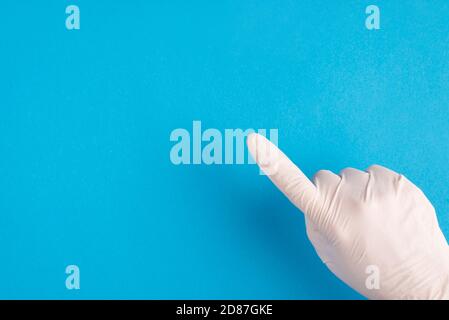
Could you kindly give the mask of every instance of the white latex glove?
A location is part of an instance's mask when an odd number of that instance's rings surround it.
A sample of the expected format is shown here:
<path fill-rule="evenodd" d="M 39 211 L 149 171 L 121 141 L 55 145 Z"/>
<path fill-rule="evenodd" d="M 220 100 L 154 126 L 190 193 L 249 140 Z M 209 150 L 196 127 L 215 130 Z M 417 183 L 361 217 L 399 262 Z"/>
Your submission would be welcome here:
<path fill-rule="evenodd" d="M 277 187 L 289 198 L 291 202 L 305 214 L 307 234 L 320 258 L 335 275 L 358 292 L 371 299 L 449 299 L 449 252 L 446 240 L 439 227 L 434 208 L 420 189 L 402 175 L 383 167 L 376 165 L 369 167 L 366 172 L 350 168 L 344 170 L 338 175 L 326 170 L 317 172 L 312 182 L 275 146 L 261 135 L 251 134 L 247 138 L 248 147 L 254 159 Z M 371 277 L 376 275 L 378 270 L 378 288 Z"/>

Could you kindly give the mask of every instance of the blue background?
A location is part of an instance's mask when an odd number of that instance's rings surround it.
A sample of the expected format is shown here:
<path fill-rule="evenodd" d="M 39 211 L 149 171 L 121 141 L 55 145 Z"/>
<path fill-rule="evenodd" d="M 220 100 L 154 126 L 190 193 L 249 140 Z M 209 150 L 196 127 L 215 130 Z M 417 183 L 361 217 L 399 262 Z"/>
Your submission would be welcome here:
<path fill-rule="evenodd" d="M 273 0 L 197 1 L 73 1 L 2 1 L 0 8 L 0 298 L 122 298 L 252 298 L 257 299 L 362 298 L 332 275 L 320 261 L 306 237 L 303 217 L 253 165 L 175 166 L 169 160 L 171 130 L 181 127 L 191 130 L 192 120 L 201 120 L 204 128 L 279 128 L 279 145 L 310 176 L 323 167 L 337 172 L 348 166 L 364 168 L 376 162 L 403 173 L 423 189 L 437 210 L 444 233 L 449 237 L 449 80 L 449 1 L 316 1 Z M 65 7 L 71 3 L 81 7 L 81 31 L 68 31 L 65 27 Z M 368 31 L 365 27 L 365 7 L 373 3 L 381 8 L 381 31 Z M 65 266 L 75 264 L 81 268 L 81 291 L 65 289 Z"/>

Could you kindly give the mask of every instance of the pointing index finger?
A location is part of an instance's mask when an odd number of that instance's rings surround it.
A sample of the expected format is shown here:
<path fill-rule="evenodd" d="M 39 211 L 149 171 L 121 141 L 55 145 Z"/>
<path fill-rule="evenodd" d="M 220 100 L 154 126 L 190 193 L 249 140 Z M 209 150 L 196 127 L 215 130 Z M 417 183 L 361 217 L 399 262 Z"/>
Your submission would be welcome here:
<path fill-rule="evenodd" d="M 312 205 L 316 198 L 318 192 L 315 186 L 295 164 L 278 148 L 271 142 L 263 136 L 252 132 L 247 139 L 248 148 L 251 154 L 263 172 L 265 172 L 273 183 L 287 196 L 292 203 L 305 213 L 309 214 Z"/>

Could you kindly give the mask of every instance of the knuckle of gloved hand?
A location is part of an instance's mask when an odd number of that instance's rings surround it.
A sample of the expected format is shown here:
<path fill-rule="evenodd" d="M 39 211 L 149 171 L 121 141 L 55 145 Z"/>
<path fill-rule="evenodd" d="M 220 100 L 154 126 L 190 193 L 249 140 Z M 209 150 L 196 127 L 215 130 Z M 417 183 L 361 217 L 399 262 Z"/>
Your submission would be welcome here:
<path fill-rule="evenodd" d="M 373 164 L 369 166 L 366 171 L 371 172 L 378 170 L 382 167 L 381 166 L 376 164 Z"/>
<path fill-rule="evenodd" d="M 323 170 L 325 169 L 317 171 L 313 177 L 313 181 L 317 188 L 324 187 L 322 186 L 326 185 L 329 180 L 329 178 L 333 173 L 329 170 Z"/>
<path fill-rule="evenodd" d="M 347 168 L 342 168 L 344 169 L 340 170 L 339 174 L 341 178 L 342 177 L 349 174 L 350 173 L 352 172 L 350 171 L 356 170 L 350 167 L 345 167 Z"/>

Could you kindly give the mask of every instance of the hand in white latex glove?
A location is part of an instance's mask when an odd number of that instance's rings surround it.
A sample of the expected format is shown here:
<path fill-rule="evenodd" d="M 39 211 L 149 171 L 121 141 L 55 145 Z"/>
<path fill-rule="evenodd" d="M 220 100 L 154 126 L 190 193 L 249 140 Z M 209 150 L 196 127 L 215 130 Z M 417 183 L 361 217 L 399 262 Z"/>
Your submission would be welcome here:
<path fill-rule="evenodd" d="M 252 134 L 248 136 L 248 147 L 254 159 L 277 187 L 286 195 L 295 206 L 305 213 L 307 234 L 320 258 L 335 275 L 363 295 L 372 299 L 449 299 L 449 252 L 446 240 L 439 227 L 434 208 L 420 189 L 403 176 L 383 167 L 376 165 L 370 167 L 365 171 L 349 168 L 342 171 L 339 175 L 323 170 L 316 173 L 312 183 L 285 155 L 263 136 Z M 379 282 L 370 282 L 377 273 Z"/>

